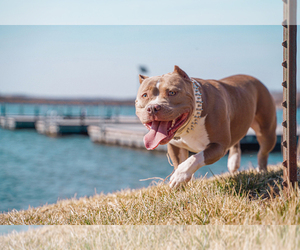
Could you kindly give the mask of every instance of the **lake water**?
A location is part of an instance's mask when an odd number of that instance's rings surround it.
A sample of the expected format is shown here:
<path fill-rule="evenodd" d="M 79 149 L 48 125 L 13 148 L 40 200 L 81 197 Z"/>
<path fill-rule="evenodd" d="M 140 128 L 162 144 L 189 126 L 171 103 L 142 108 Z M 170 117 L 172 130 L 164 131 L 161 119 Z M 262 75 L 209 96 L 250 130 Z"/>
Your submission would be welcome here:
<path fill-rule="evenodd" d="M 15 209 L 19 210 L 57 202 L 57 200 L 75 197 L 91 196 L 97 193 L 107 193 L 128 188 L 134 189 L 148 186 L 152 180 L 144 181 L 139 180 L 153 177 L 166 178 L 174 169 L 169 164 L 165 154 L 151 151 L 133 149 L 115 146 L 109 146 L 92 143 L 88 136 L 71 136 L 52 138 L 39 134 L 34 130 L 24 130 L 8 131 L 0 128 L 0 211 L 5 212 Z M 227 171 L 227 155 L 215 164 L 201 168 L 196 173 L 196 177 L 207 175 L 212 176 L 212 171 L 215 175 Z M 257 165 L 256 152 L 242 155 L 241 170 Z M 269 164 L 276 164 L 282 161 L 282 153 L 272 153 L 269 159 Z M 133 115 L 130 109 L 126 111 L 119 110 L 120 114 Z"/>

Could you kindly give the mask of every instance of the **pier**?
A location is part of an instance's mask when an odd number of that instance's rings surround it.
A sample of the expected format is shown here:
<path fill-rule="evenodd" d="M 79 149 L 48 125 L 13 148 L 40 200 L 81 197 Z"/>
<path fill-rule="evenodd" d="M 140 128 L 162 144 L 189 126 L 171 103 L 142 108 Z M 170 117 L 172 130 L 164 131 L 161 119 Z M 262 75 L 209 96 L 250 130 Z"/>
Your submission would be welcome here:
<path fill-rule="evenodd" d="M 99 123 L 101 119 L 98 117 L 75 117 L 53 116 L 39 116 L 17 115 L 12 115 L 8 116 L 0 116 L 0 124 L 2 128 L 11 130 L 18 129 L 36 129 L 38 133 L 39 133 L 51 136 L 55 136 L 71 134 L 87 134 L 87 127 L 91 125 L 95 125 Z"/>
<path fill-rule="evenodd" d="M 106 105 L 102 105 L 99 103 L 92 101 L 75 101 L 70 100 L 66 101 L 58 100 L 34 100 L 37 101 L 41 101 L 41 103 L 26 103 L 25 99 L 23 104 L 15 102 L 9 103 L 0 102 L 0 126 L 5 129 L 15 130 L 16 129 L 36 129 L 37 132 L 48 136 L 58 136 L 74 134 L 88 134 L 87 130 L 88 126 L 97 125 L 108 122 L 113 123 L 123 122 L 128 123 L 128 119 L 119 114 L 121 108 L 126 110 L 129 106 L 121 106 L 111 101 Z M 30 99 L 26 101 L 35 101 Z"/>
<path fill-rule="evenodd" d="M 148 131 L 138 120 L 136 124 L 113 124 L 109 123 L 96 126 L 92 126 L 88 127 L 88 133 L 92 141 L 96 143 L 100 143 L 117 145 L 131 147 L 136 148 L 145 149 L 143 141 L 143 137 Z M 258 150 L 259 146 L 258 142 L 256 138 L 254 130 L 250 128 L 247 134 L 240 142 L 242 151 Z M 273 151 L 281 151 L 282 133 L 283 135 L 282 127 L 278 126 L 276 130 L 277 137 L 277 141 L 275 147 Z M 154 150 L 161 151 L 167 151 L 167 145 L 160 145 Z M 298 136 L 300 131 L 300 127 L 298 127 Z"/>
<path fill-rule="evenodd" d="M 38 133 L 43 134 L 50 136 L 68 135 L 73 134 L 81 134 L 88 135 L 88 127 L 92 126 L 108 124 L 125 124 L 127 125 L 132 123 L 136 123 L 136 117 L 113 117 L 109 118 L 101 117 L 74 117 L 70 118 L 56 117 L 55 117 L 38 120 L 36 123 L 35 127 Z"/>
<path fill-rule="evenodd" d="M 46 118 L 38 120 L 35 124 L 35 127 L 38 133 L 50 136 L 57 136 L 75 134 L 87 134 L 87 130 L 88 126 L 93 125 L 99 124 L 100 120 L 100 119 L 95 117 L 91 117 L 83 119 L 77 118 L 67 119 L 63 117 L 57 117 L 53 118 Z"/>
<path fill-rule="evenodd" d="M 14 130 L 12 129 L 16 129 L 27 128 L 25 129 L 35 128 L 35 124 L 36 122 L 39 118 L 38 116 L 22 115 L 12 115 L 8 116 L 0 116 L 0 124 L 2 128 L 9 129 Z"/>
<path fill-rule="evenodd" d="M 38 133 L 52 137 L 75 134 L 79 134 L 88 135 L 92 142 L 136 148 L 145 149 L 143 138 L 148 131 L 140 122 L 136 116 L 113 116 L 109 117 L 89 116 L 59 116 L 55 114 L 50 116 L 22 115 L 12 115 L 0 116 L 0 124 L 2 128 L 14 130 L 15 129 L 35 129 Z M 242 151 L 255 151 L 259 149 L 259 146 L 254 131 L 250 128 L 246 136 L 241 141 L 241 147 Z M 281 146 L 283 131 L 281 125 L 276 128 L 277 140 L 274 151 L 281 151 Z M 167 145 L 159 145 L 156 149 L 156 151 L 167 151 Z M 300 133 L 300 127 L 297 128 L 297 137 Z"/>
<path fill-rule="evenodd" d="M 98 126 L 92 126 L 88 127 L 88 133 L 92 141 L 96 143 L 102 143 L 106 144 L 123 146 L 128 147 L 134 148 L 145 149 L 143 140 L 144 135 L 149 131 L 138 121 L 134 124 L 109 124 L 109 123 Z M 160 145 L 154 150 L 159 151 L 167 151 L 167 145 Z"/>
<path fill-rule="evenodd" d="M 76 134 L 88 135 L 92 142 L 106 144 L 123 146 L 127 147 L 145 149 L 143 138 L 148 131 L 140 122 L 136 116 L 124 115 L 119 115 L 118 112 L 112 112 L 112 107 L 107 108 L 102 114 L 93 111 L 88 114 L 86 107 L 77 107 L 72 113 L 72 106 L 66 106 L 63 113 L 59 105 L 55 108 L 58 110 L 48 110 L 45 112 L 39 112 L 43 109 L 35 105 L 33 110 L 31 110 L 31 114 L 25 114 L 24 108 L 20 105 L 18 114 L 11 114 L 7 112 L 4 105 L 1 106 L 0 125 L 2 128 L 11 130 L 18 129 L 34 129 L 39 133 L 51 137 Z M 246 136 L 241 141 L 241 147 L 242 151 L 257 151 L 259 147 L 254 131 L 250 128 Z M 281 125 L 278 125 L 276 132 L 277 136 L 277 142 L 274 151 L 281 151 L 281 146 L 283 131 Z M 167 145 L 159 145 L 155 151 L 167 151 Z M 300 135 L 300 127 L 297 127 L 297 137 Z"/>

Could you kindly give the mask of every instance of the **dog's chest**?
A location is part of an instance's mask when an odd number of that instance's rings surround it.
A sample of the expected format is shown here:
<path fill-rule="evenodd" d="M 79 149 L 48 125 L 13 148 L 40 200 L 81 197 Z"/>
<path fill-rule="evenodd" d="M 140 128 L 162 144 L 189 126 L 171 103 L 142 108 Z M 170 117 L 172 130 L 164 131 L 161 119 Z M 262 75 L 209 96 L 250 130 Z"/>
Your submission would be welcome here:
<path fill-rule="evenodd" d="M 189 130 L 189 132 L 185 131 L 181 132 L 178 136 L 177 133 L 174 137 L 178 139 L 172 139 L 170 142 L 171 144 L 180 148 L 184 148 L 192 152 L 198 153 L 199 152 L 203 151 L 209 143 L 210 143 L 208 134 L 205 127 L 205 122 L 206 116 L 199 119 L 198 119 L 197 123 L 194 127 L 193 130 Z"/>

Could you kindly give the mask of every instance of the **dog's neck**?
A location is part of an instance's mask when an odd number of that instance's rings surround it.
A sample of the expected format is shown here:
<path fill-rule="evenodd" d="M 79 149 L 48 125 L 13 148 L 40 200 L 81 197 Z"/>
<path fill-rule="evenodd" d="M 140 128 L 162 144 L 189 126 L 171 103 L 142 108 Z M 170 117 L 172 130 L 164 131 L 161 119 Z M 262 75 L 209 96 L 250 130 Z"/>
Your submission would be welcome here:
<path fill-rule="evenodd" d="M 190 120 L 186 129 L 187 134 L 188 133 L 193 130 L 198 121 L 198 119 L 200 119 L 203 109 L 202 105 L 203 103 L 202 98 L 202 94 L 200 91 L 201 84 L 195 80 L 191 78 L 193 85 L 195 100 L 195 108 Z"/>

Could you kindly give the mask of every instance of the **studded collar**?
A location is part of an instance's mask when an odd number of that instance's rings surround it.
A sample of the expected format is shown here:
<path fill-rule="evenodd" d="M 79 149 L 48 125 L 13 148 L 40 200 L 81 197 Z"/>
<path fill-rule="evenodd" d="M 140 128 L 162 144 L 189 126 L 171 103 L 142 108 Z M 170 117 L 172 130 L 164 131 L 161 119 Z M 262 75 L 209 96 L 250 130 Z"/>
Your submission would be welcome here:
<path fill-rule="evenodd" d="M 193 86 L 195 98 L 195 109 L 190 122 L 189 123 L 186 129 L 187 134 L 188 133 L 194 129 L 195 125 L 197 125 L 198 119 L 200 119 L 203 109 L 202 104 L 203 106 L 202 94 L 200 91 L 201 84 L 195 80 L 193 78 L 192 80 Z"/>
<path fill-rule="evenodd" d="M 198 119 L 200 119 L 203 109 L 202 104 L 203 106 L 202 94 L 200 91 L 201 85 L 200 83 L 193 79 L 191 79 L 193 84 L 194 93 L 195 99 L 195 108 L 190 120 L 189 121 L 185 130 L 186 132 L 187 133 L 188 133 L 194 129 L 195 125 L 199 124 L 198 123 Z M 181 139 L 180 138 L 180 136 L 176 136 L 172 139 L 177 140 Z"/>

